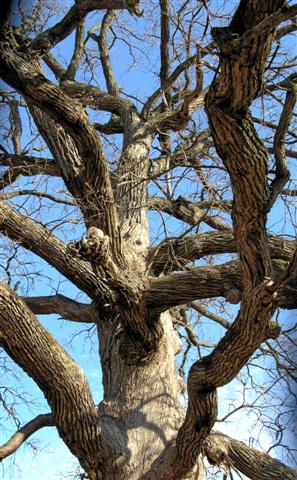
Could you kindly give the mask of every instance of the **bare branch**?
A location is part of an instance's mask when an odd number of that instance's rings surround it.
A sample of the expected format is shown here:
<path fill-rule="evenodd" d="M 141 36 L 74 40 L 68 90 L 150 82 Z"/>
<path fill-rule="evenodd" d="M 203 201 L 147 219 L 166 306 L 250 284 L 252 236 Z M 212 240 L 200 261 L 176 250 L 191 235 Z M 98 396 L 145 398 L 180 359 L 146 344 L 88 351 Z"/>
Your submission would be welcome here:
<path fill-rule="evenodd" d="M 5 154 L 0 154 L 0 165 L 10 167 L 11 170 L 18 170 L 20 175 L 27 176 L 31 176 L 41 174 L 52 176 L 61 176 L 61 172 L 56 164 L 53 159 L 37 157 L 27 155 L 23 155 L 9 154 L 3 153 Z"/>
<path fill-rule="evenodd" d="M 239 303 L 241 299 L 241 292 L 243 291 L 241 267 L 239 261 L 232 261 L 224 264 L 208 267 L 194 267 L 184 273 L 173 274 L 157 278 L 152 278 L 150 286 L 147 292 L 147 300 L 148 306 L 158 312 L 166 310 L 174 306 L 179 305 L 186 304 L 195 300 L 208 298 L 223 297 L 231 303 Z M 283 308 L 293 309 L 297 307 L 297 277 L 296 273 L 289 282 L 288 287 L 285 288 L 278 300 L 279 305 Z M 275 272 L 279 275 L 285 271 L 287 263 L 281 260 L 273 260 L 273 265 Z"/>
<path fill-rule="evenodd" d="M 285 136 L 288 130 L 289 125 L 294 107 L 296 102 L 297 94 L 297 86 L 292 83 L 292 88 L 287 93 L 285 102 L 276 131 L 273 145 L 276 165 L 275 168 L 275 177 L 270 186 L 271 192 L 271 197 L 268 204 L 267 209 L 270 210 L 280 192 L 287 182 L 290 176 L 286 161 L 286 153 L 284 143 Z"/>
<path fill-rule="evenodd" d="M 196 63 L 197 59 L 197 54 L 194 54 L 183 62 L 178 65 L 172 73 L 165 84 L 157 89 L 148 99 L 144 106 L 142 110 L 142 115 L 146 117 L 157 100 L 165 93 L 171 88 L 174 83 L 182 73 L 192 65 Z M 215 45 L 212 43 L 206 47 L 201 49 L 201 55 L 202 57 L 208 54 Z"/>
<path fill-rule="evenodd" d="M 13 184 L 20 176 L 31 176 L 39 174 L 54 176 L 60 176 L 61 174 L 59 168 L 56 166 L 54 161 L 50 159 L 33 157 L 28 156 L 24 155 L 8 154 L 0 154 L 0 165 L 11 167 L 3 173 L 0 179 L 0 190 L 2 190 L 8 186 Z"/>
<path fill-rule="evenodd" d="M 148 199 L 148 208 L 157 211 L 162 211 L 170 215 L 191 225 L 196 226 L 202 221 L 220 231 L 229 231 L 230 227 L 225 223 L 208 214 L 211 205 L 209 202 L 206 209 L 204 203 L 202 202 L 203 207 L 201 208 L 199 203 L 197 204 L 192 204 L 182 196 L 178 196 L 177 200 L 159 197 L 152 197 Z"/>
<path fill-rule="evenodd" d="M 47 427 L 51 427 L 55 425 L 51 414 L 40 414 L 17 431 L 4 445 L 0 446 L 0 461 L 12 454 L 34 433 L 42 428 Z"/>
<path fill-rule="evenodd" d="M 213 146 L 213 141 L 210 135 L 209 129 L 207 129 L 192 136 L 191 139 L 180 144 L 170 156 L 170 163 L 167 158 L 163 156 L 151 160 L 149 175 L 153 178 L 160 176 L 170 169 L 179 166 L 191 166 L 195 167 L 200 156 L 204 158 L 208 155 L 209 148 Z"/>
<path fill-rule="evenodd" d="M 98 0 L 78 0 L 71 8 L 63 19 L 55 25 L 39 35 L 31 42 L 30 49 L 37 52 L 41 52 L 43 54 L 67 37 L 85 17 L 89 13 L 94 10 L 115 9 L 125 10 L 126 9 L 131 13 L 138 15 L 140 15 L 139 6 L 139 0 Z"/>
<path fill-rule="evenodd" d="M 157 273 L 164 270 L 168 271 L 181 268 L 191 261 L 196 260 L 208 255 L 218 254 L 233 253 L 237 252 L 236 244 L 232 232 L 223 231 L 221 232 L 209 232 L 191 236 L 179 237 L 162 242 L 159 246 L 150 248 L 150 257 L 152 260 L 152 268 Z M 272 258 L 278 258 L 288 262 L 291 258 L 295 247 L 295 242 L 281 237 L 268 236 L 268 242 L 270 253 Z"/>
<path fill-rule="evenodd" d="M 230 322 L 229 322 L 223 318 L 218 316 L 211 312 L 206 309 L 196 302 L 192 302 L 190 305 L 192 309 L 196 310 L 198 313 L 212 320 L 227 329 L 230 327 Z"/>
<path fill-rule="evenodd" d="M 277 41 L 286 35 L 292 33 L 297 30 L 297 17 L 292 17 L 291 20 L 290 24 L 280 28 L 276 31 L 276 34 L 275 37 Z"/>
<path fill-rule="evenodd" d="M 286 149 L 285 152 L 286 157 L 293 158 L 297 159 L 297 151 L 290 150 Z M 268 146 L 267 150 L 269 153 L 274 154 L 275 154 L 275 152 L 273 148 L 269 147 Z"/>
<path fill-rule="evenodd" d="M 65 75 L 66 71 L 51 52 L 47 52 L 43 57 L 43 60 L 50 69 L 54 74 L 56 78 L 60 81 L 63 77 Z"/>
<path fill-rule="evenodd" d="M 118 117 L 114 115 L 113 115 L 109 121 L 106 124 L 96 123 L 93 124 L 95 129 L 100 132 L 106 135 L 112 135 L 118 133 L 123 133 L 124 129 L 122 123 Z"/>
<path fill-rule="evenodd" d="M 85 24 L 85 20 L 82 20 L 79 24 L 76 29 L 75 42 L 75 46 L 73 54 L 68 67 L 62 78 L 63 80 L 67 79 L 68 80 L 74 80 L 75 75 L 81 61 L 84 49 L 84 40 Z"/>
<path fill-rule="evenodd" d="M 297 196 L 297 189 L 282 189 L 281 192 L 281 194 L 286 196 L 293 197 Z"/>
<path fill-rule="evenodd" d="M 62 88 L 70 97 L 75 99 L 80 102 L 83 106 L 87 106 L 92 108 L 109 112 L 120 116 L 123 109 L 131 108 L 134 105 L 129 101 L 102 91 L 97 87 L 90 85 L 78 82 L 73 82 L 68 80 L 63 83 Z"/>
<path fill-rule="evenodd" d="M 97 321 L 97 313 L 93 304 L 85 304 L 78 302 L 63 295 L 58 294 L 51 296 L 23 297 L 23 299 L 30 309 L 36 314 L 58 314 L 64 319 L 76 322 L 93 323 Z"/>
<path fill-rule="evenodd" d="M 18 102 L 16 100 L 12 100 L 9 102 L 10 110 L 10 116 L 12 128 L 11 136 L 12 138 L 14 149 L 14 153 L 16 154 L 20 154 L 21 152 L 21 142 L 22 128 L 22 124 L 19 112 L 18 106 Z"/>
<path fill-rule="evenodd" d="M 119 96 L 119 89 L 116 82 L 113 71 L 109 55 L 108 42 L 107 36 L 112 20 L 115 16 L 115 12 L 111 10 L 108 10 L 104 17 L 102 22 L 100 34 L 98 38 L 98 44 L 100 53 L 100 57 L 103 70 L 107 87 L 108 93 L 115 96 Z"/>
<path fill-rule="evenodd" d="M 164 88 L 168 80 L 170 73 L 169 43 L 170 39 L 170 28 L 169 24 L 170 10 L 170 5 L 168 0 L 160 0 L 161 20 L 161 37 L 160 46 L 161 66 L 160 70 L 161 88 L 165 89 Z M 168 90 L 165 94 L 165 96 L 167 105 L 170 105 L 170 96 Z"/>
<path fill-rule="evenodd" d="M 71 206 L 77 206 L 77 205 L 74 201 L 70 201 L 62 198 L 56 197 L 55 196 L 42 191 L 26 189 L 21 189 L 23 190 L 15 190 L 11 192 L 0 194 L 0 199 L 2 200 L 6 200 L 14 198 L 20 196 L 28 196 L 30 195 L 35 196 L 41 198 L 45 198 L 50 200 L 56 203 L 58 203 Z"/>

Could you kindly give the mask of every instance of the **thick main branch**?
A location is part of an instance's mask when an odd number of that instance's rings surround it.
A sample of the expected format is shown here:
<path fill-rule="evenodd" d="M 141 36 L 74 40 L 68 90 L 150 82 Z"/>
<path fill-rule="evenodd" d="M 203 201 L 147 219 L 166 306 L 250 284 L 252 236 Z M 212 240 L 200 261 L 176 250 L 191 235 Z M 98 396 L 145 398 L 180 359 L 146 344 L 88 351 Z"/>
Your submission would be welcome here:
<path fill-rule="evenodd" d="M 0 343 L 10 357 L 33 379 L 43 392 L 51 408 L 54 422 L 58 429 L 61 436 L 74 455 L 78 458 L 86 470 L 97 470 L 97 463 L 100 456 L 106 455 L 106 463 L 108 463 L 107 456 L 109 450 L 102 440 L 97 411 L 86 379 L 81 369 L 56 341 L 43 327 L 26 305 L 10 288 L 1 282 L 0 287 Z"/>

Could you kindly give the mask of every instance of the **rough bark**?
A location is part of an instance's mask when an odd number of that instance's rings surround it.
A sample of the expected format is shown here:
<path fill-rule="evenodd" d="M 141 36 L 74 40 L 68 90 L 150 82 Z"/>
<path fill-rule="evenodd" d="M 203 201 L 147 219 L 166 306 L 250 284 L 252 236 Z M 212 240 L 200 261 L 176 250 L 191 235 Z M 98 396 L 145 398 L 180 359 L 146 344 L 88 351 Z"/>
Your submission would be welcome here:
<path fill-rule="evenodd" d="M 95 129 L 91 124 L 85 112 L 78 103 L 70 99 L 61 88 L 48 81 L 42 72 L 39 62 L 17 52 L 13 47 L 16 38 L 9 32 L 7 37 L 10 41 L 2 42 L 0 61 L 0 73 L 3 79 L 26 97 L 32 106 L 31 110 L 35 120 L 50 148 L 59 166 L 65 182 L 69 190 L 77 200 L 84 214 L 87 225 L 102 228 L 111 238 L 115 257 L 119 260 L 121 251 L 117 214 L 107 164 Z M 48 135 L 50 131 L 54 132 L 54 136 Z"/>
<path fill-rule="evenodd" d="M 0 301 L 1 305 L 0 314 L 0 341 L 1 345 L 14 361 L 20 365 L 28 375 L 32 377 L 44 394 L 52 411 L 53 419 L 61 437 L 72 452 L 80 461 L 82 465 L 89 473 L 91 479 L 97 480 L 101 477 L 100 469 L 113 471 L 109 459 L 114 452 L 102 439 L 98 414 L 87 383 L 82 371 L 71 358 L 54 339 L 40 324 L 25 304 L 19 299 L 15 293 L 1 282 L 0 291 Z"/>

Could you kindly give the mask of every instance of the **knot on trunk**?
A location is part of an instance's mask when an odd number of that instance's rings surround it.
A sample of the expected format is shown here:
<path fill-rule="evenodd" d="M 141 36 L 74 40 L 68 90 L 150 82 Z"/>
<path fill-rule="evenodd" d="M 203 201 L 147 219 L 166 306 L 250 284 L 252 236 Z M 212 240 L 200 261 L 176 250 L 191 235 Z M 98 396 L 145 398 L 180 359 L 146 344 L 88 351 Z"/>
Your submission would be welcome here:
<path fill-rule="evenodd" d="M 102 261 L 106 262 L 111 256 L 110 240 L 108 236 L 104 234 L 102 230 L 98 228 L 94 227 L 90 227 L 81 240 L 77 241 L 73 241 L 68 244 L 67 248 L 67 252 L 74 256 L 77 256 L 83 259 L 91 261 Z"/>

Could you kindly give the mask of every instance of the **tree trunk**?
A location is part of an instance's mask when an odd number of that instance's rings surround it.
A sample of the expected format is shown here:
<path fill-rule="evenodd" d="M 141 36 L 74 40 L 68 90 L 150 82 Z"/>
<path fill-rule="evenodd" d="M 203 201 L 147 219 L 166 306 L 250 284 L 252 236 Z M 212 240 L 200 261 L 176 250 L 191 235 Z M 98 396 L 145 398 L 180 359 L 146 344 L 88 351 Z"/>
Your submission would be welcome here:
<path fill-rule="evenodd" d="M 177 377 L 173 359 L 179 350 L 180 346 L 172 326 L 172 319 L 169 313 L 163 313 L 162 318 L 164 334 L 156 353 L 151 357 L 149 362 L 138 365 L 127 365 L 119 352 L 122 334 L 119 320 L 114 320 L 107 326 L 104 322 L 100 322 L 99 328 L 100 355 L 103 372 L 104 398 L 99 407 L 99 412 L 102 419 L 102 427 L 106 435 L 112 443 L 119 456 L 118 460 L 123 470 L 116 476 L 105 476 L 105 480 L 139 479 L 148 470 L 154 459 L 158 457 L 178 430 L 184 414 L 180 402 L 180 397 L 183 387 L 181 379 Z"/>

